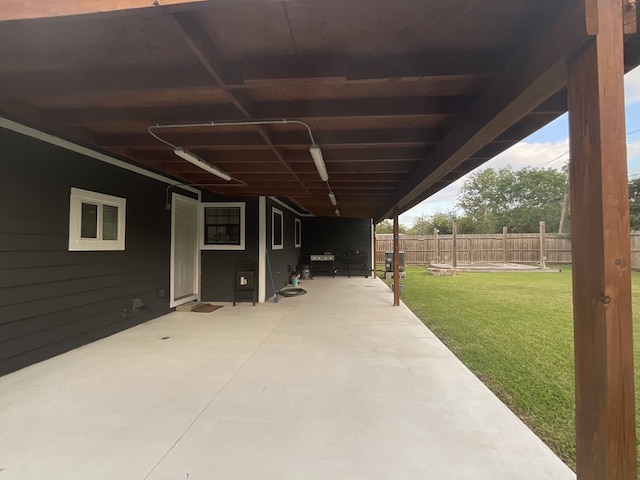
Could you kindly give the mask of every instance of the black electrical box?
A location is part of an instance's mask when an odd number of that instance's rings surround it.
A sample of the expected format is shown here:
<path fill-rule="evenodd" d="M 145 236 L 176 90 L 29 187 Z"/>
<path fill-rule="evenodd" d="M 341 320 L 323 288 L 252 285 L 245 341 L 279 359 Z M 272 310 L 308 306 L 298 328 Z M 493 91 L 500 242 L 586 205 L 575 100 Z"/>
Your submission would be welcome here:
<path fill-rule="evenodd" d="M 393 257 L 393 252 L 385 252 L 385 272 L 394 272 Z M 401 251 L 399 254 L 399 271 L 404 273 L 405 269 L 405 252 Z"/>

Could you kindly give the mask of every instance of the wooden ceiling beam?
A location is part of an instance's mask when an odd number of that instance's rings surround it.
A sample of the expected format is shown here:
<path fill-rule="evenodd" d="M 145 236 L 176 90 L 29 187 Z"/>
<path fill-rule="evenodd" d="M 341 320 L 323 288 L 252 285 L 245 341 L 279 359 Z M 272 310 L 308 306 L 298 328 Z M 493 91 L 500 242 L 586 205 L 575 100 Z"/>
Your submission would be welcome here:
<path fill-rule="evenodd" d="M 201 23 L 199 19 L 187 13 L 181 13 L 173 16 L 187 44 L 203 66 L 210 74 L 217 85 L 223 87 L 226 83 L 224 73 L 220 71 L 220 65 L 224 65 L 221 55 L 213 47 L 210 36 Z M 239 91 L 225 90 L 232 104 L 243 114 L 245 120 L 253 120 L 252 107 L 245 92 Z M 254 127 L 281 163 L 306 190 L 306 186 L 286 162 L 280 150 L 272 142 L 269 130 L 264 126 L 256 126 Z"/>
<path fill-rule="evenodd" d="M 624 54 L 624 65 L 625 73 L 627 73 L 634 68 L 640 63 L 640 35 L 629 35 L 625 37 Z M 636 9 L 636 13 L 640 15 L 640 10 Z"/>
<path fill-rule="evenodd" d="M 521 140 L 531 134 L 539 130 L 558 117 L 560 115 L 556 113 L 532 115 L 528 116 L 496 138 L 493 143 L 497 143 L 501 142 L 513 144 Z"/>
<path fill-rule="evenodd" d="M 255 118 L 335 118 L 348 117 L 367 118 L 461 114 L 466 112 L 472 104 L 474 99 L 468 96 L 426 97 L 415 97 L 355 99 L 295 101 L 284 101 L 266 102 L 255 104 L 253 111 Z"/>
<path fill-rule="evenodd" d="M 585 25 L 584 2 L 571 3 L 569 9 L 555 19 L 548 29 L 540 31 L 511 61 L 502 73 L 491 83 L 466 114 L 451 130 L 447 136 L 419 166 L 410 179 L 377 214 L 376 221 L 389 217 L 395 208 L 405 211 L 413 206 L 422 193 L 480 149 L 500 135 L 553 95 L 566 86 L 567 79 L 566 58 L 581 48 L 589 38 Z"/>
<path fill-rule="evenodd" d="M 415 161 L 399 161 L 397 162 L 379 162 L 362 167 L 363 164 L 338 162 L 331 164 L 332 179 L 340 175 L 353 175 L 366 176 L 374 174 L 385 175 L 401 174 L 405 175 L 411 172 L 415 164 Z M 265 162 L 243 163 L 213 161 L 216 167 L 234 174 L 250 174 L 254 173 L 265 174 L 285 174 L 290 173 L 278 162 Z M 178 158 L 178 162 L 157 160 L 156 162 L 144 160 L 144 164 L 175 173 L 192 173 L 201 172 L 200 168 Z M 313 163 L 294 163 L 294 171 L 301 176 L 316 176 L 317 172 Z"/>
<path fill-rule="evenodd" d="M 206 160 L 214 164 L 227 162 L 228 163 L 247 163 L 262 162 L 266 163 L 275 162 L 279 162 L 271 150 L 238 150 L 202 151 L 199 149 L 194 149 L 193 153 L 200 155 Z M 136 159 L 150 163 L 159 162 L 182 162 L 183 160 L 173 154 L 168 146 L 165 150 L 161 151 L 139 150 L 135 150 Z M 305 161 L 311 161 L 310 156 L 306 154 Z"/>
<path fill-rule="evenodd" d="M 507 52 L 495 50 L 476 52 L 428 52 L 405 55 L 389 55 L 360 58 L 350 58 L 347 63 L 347 80 L 364 80 L 407 77 L 416 78 L 442 76 L 493 75 L 499 73 L 504 66 L 504 60 L 507 56 Z"/>
<path fill-rule="evenodd" d="M 562 89 L 543 102 L 531 111 L 531 115 L 537 115 L 560 114 L 566 112 L 568 108 L 567 97 L 566 89 Z"/>
<path fill-rule="evenodd" d="M 223 163 L 215 162 L 215 166 L 235 176 L 240 175 L 258 174 L 263 175 L 289 175 L 290 173 L 278 162 L 241 164 Z M 145 162 L 144 163 L 151 166 L 173 174 L 203 173 L 202 169 L 183 160 L 181 163 L 158 162 L 157 163 Z"/>
<path fill-rule="evenodd" d="M 471 97 L 411 97 L 380 99 L 358 99 L 280 102 L 267 102 L 253 105 L 253 118 L 260 119 L 283 118 L 308 119 L 336 118 L 417 117 L 432 115 L 448 115 L 465 113 L 473 101 Z M 207 105 L 171 107 L 136 107 L 132 108 L 100 107 L 48 109 L 43 110 L 43 117 L 55 124 L 76 124 L 110 122 L 124 122 L 139 121 L 149 125 L 156 123 L 185 122 L 205 122 L 219 120 L 248 120 L 247 116 L 238 110 L 237 105 L 216 103 Z"/>
<path fill-rule="evenodd" d="M 365 174 L 341 174 L 331 177 L 330 181 L 332 186 L 347 188 L 352 184 L 361 186 L 371 184 L 371 189 L 378 189 L 384 184 L 395 186 L 402 184 L 407 178 L 407 173 L 392 173 L 374 174 L 369 173 Z M 289 172 L 272 172 L 267 179 L 266 175 L 255 172 L 247 173 L 240 173 L 229 171 L 231 175 L 247 183 L 247 187 L 254 188 L 259 187 L 269 189 L 272 182 L 283 185 L 290 184 L 294 186 L 298 183 L 298 179 L 293 177 Z M 201 170 L 194 169 L 181 169 L 167 171 L 171 174 L 178 175 L 191 181 L 199 181 L 208 179 L 217 181 L 215 177 L 208 173 Z M 326 185 L 318 178 L 317 173 L 306 173 L 297 176 L 305 182 L 305 187 L 311 191 L 313 186 L 326 191 Z"/>
<path fill-rule="evenodd" d="M 441 140 L 446 133 L 446 129 L 396 128 L 390 129 L 318 131 L 314 133 L 314 137 L 321 146 L 359 145 L 363 146 L 381 144 L 389 145 L 404 144 L 434 144 Z M 245 127 L 244 132 L 227 132 L 221 133 L 214 128 L 202 133 L 188 133 L 176 131 L 169 131 L 162 137 L 173 143 L 182 145 L 186 147 L 204 147 L 237 146 L 245 148 L 247 144 L 260 143 L 260 135 L 256 132 L 254 127 Z M 150 135 L 133 133 L 123 134 L 101 134 L 96 137 L 97 144 L 104 147 L 155 148 L 163 146 Z M 300 131 L 271 131 L 271 140 L 274 145 L 281 147 L 290 147 L 297 146 L 308 149 L 310 142 L 308 131 Z"/>
<path fill-rule="evenodd" d="M 411 160 L 397 160 L 399 161 L 387 162 L 364 163 L 362 162 L 335 162 L 327 163 L 327 168 L 330 169 L 331 174 L 362 174 L 364 175 L 372 173 L 410 173 L 415 166 L 415 161 Z M 303 173 L 313 172 L 316 168 L 313 164 L 300 162 L 292 165 L 296 172 Z"/>
<path fill-rule="evenodd" d="M 38 109 L 27 103 L 19 99 L 9 97 L 11 98 L 3 98 L 0 102 L 0 112 L 10 117 L 19 118 L 23 119 L 29 122 L 33 125 L 42 125 L 42 112 Z"/>
<path fill-rule="evenodd" d="M 334 194 L 336 194 L 336 198 L 343 201 L 352 201 L 355 203 L 367 204 L 370 200 L 383 201 L 386 199 L 386 194 L 380 191 L 370 192 L 366 194 L 360 193 L 352 193 L 354 192 L 345 193 L 346 191 L 342 193 L 336 193 L 334 190 Z"/>
<path fill-rule="evenodd" d="M 323 55 L 260 57 L 241 62 L 228 62 L 213 48 L 204 31 L 189 14 L 174 14 L 180 32 L 186 38 L 199 61 L 199 65 L 182 66 L 178 69 L 169 67 L 133 67 L 113 69 L 101 68 L 55 70 L 31 72 L 4 72 L 0 74 L 0 96 L 28 96 L 57 95 L 79 92 L 87 93 L 138 90 L 192 89 L 213 88 L 224 90 L 235 90 L 234 95 L 240 95 L 237 91 L 250 88 L 258 83 L 286 83 L 300 80 L 326 82 L 333 80 L 351 83 L 369 83 L 373 80 L 380 82 L 388 79 L 466 76 L 487 76 L 498 72 L 500 58 L 497 52 L 476 52 L 452 54 L 452 58 L 460 58 L 460 62 L 454 62 L 445 55 L 428 53 L 378 57 L 348 58 L 341 55 Z"/>
<path fill-rule="evenodd" d="M 313 79 L 349 81 L 361 81 L 406 78 L 418 78 L 442 76 L 483 76 L 496 74 L 502 69 L 505 51 L 492 50 L 479 52 L 428 52 L 406 55 L 393 55 L 357 57 L 333 54 L 299 56 L 287 55 L 250 58 L 243 61 L 241 65 L 242 78 L 244 82 L 256 82 L 284 80 L 308 80 Z"/>
<path fill-rule="evenodd" d="M 149 11 L 160 7 L 177 6 L 184 8 L 185 6 L 210 3 L 204 0 L 92 0 L 49 0 L 45 2 L 36 1 L 26 2 L 22 0 L 3 0 L 0 12 L 0 22 L 10 20 L 24 20 L 40 18 L 65 17 L 75 15 L 103 14 L 113 12 L 120 12 L 134 10 L 142 10 Z"/>
<path fill-rule="evenodd" d="M 323 55 L 310 55 L 302 56 L 286 55 L 250 58 L 243 61 L 240 67 L 241 79 L 237 79 L 241 83 L 283 80 L 317 79 L 328 80 L 334 79 L 344 81 L 347 73 L 347 57 L 343 55 L 327 54 Z"/>
<path fill-rule="evenodd" d="M 370 184 L 365 185 L 349 186 L 339 186 L 334 189 L 332 188 L 337 197 L 342 196 L 344 192 L 349 192 L 350 195 L 358 197 L 366 197 L 370 195 L 377 196 L 383 195 L 388 196 L 396 187 L 392 184 L 387 184 L 379 186 Z M 327 189 L 325 184 L 320 182 L 309 185 L 308 189 L 310 193 L 300 187 L 296 187 L 294 183 L 290 182 L 278 182 L 278 185 L 284 189 L 286 187 L 286 193 L 299 192 L 295 194 L 317 195 L 323 198 L 327 198 Z M 242 187 L 244 193 L 245 190 L 259 193 L 266 189 L 270 191 L 269 195 L 276 195 L 285 196 L 283 191 L 282 193 L 274 192 L 271 188 L 271 182 L 264 182 L 263 184 L 249 185 Z M 236 187 L 226 187 L 229 188 L 238 188 Z M 266 195 L 264 192 L 262 195 Z"/>
<path fill-rule="evenodd" d="M 147 126 L 158 123 L 207 122 L 213 119 L 222 118 L 229 120 L 242 120 L 246 118 L 232 104 L 214 104 L 194 106 L 167 107 L 119 108 L 115 107 L 101 108 L 42 109 L 42 118 L 47 124 L 58 125 L 75 125 L 128 122 L 138 122 L 142 125 Z"/>
<path fill-rule="evenodd" d="M 467 160 L 483 160 L 487 161 L 495 157 L 504 151 L 512 145 L 502 142 L 493 142 L 484 146 L 480 150 L 469 156 Z"/>
<path fill-rule="evenodd" d="M 53 70 L 42 72 L 4 72 L 0 74 L 0 96 L 10 96 L 31 97 L 61 95 L 76 93 L 105 93 L 132 90 L 200 89 L 211 87 L 211 76 L 199 65 L 181 67 L 180 69 L 163 67 L 105 68 Z"/>
<path fill-rule="evenodd" d="M 330 182 L 332 186 L 340 184 L 353 183 L 367 183 L 371 182 L 376 183 L 402 183 L 407 179 L 408 173 L 388 172 L 377 173 L 367 172 L 341 172 L 339 173 L 331 171 L 330 176 Z M 305 179 L 309 182 L 319 181 L 316 173 L 300 173 L 301 178 Z"/>
<path fill-rule="evenodd" d="M 351 162 L 357 163 L 370 162 L 391 162 L 409 160 L 419 160 L 433 148 L 417 147 L 388 147 L 384 146 L 377 148 L 329 149 L 323 149 L 323 155 L 328 168 L 336 163 Z M 259 161 L 276 160 L 270 151 L 216 151 L 207 154 L 207 159 L 214 161 L 239 163 Z M 313 164 L 309 151 L 305 150 L 292 150 L 284 152 L 288 164 L 301 163 Z"/>
<path fill-rule="evenodd" d="M 321 146 L 326 145 L 336 145 L 355 144 L 364 146 L 372 144 L 404 144 L 408 143 L 425 144 L 435 144 L 442 140 L 446 134 L 447 129 L 427 128 L 390 128 L 388 129 L 381 129 L 321 131 L 314 133 L 316 140 Z M 274 132 L 274 142 L 281 144 L 286 144 L 287 134 L 279 132 Z"/>
<path fill-rule="evenodd" d="M 248 128 L 243 132 L 221 132 L 220 129 L 211 128 L 207 133 L 187 133 L 176 130 L 167 130 L 162 134 L 162 138 L 172 143 L 186 147 L 209 147 L 232 146 L 241 146 L 246 149 L 247 145 L 261 142 L 261 136 L 252 128 Z M 96 136 L 97 145 L 107 148 L 127 147 L 137 149 L 165 149 L 166 147 L 148 134 L 130 133 L 117 133 L 115 134 L 101 134 Z"/>
<path fill-rule="evenodd" d="M 217 86 L 223 86 L 226 84 L 224 67 L 225 63 L 220 54 L 213 46 L 209 35 L 203 27 L 199 19 L 188 13 L 177 13 L 171 16 L 175 21 L 177 30 L 182 36 L 185 42 L 202 66 L 209 74 Z M 242 111 L 243 105 L 237 105 Z"/>
<path fill-rule="evenodd" d="M 379 193 L 383 191 L 390 193 L 397 189 L 397 183 L 384 183 L 376 184 L 372 182 L 364 183 L 357 182 L 353 183 L 348 182 L 340 184 L 336 184 L 334 189 L 332 180 L 332 189 L 337 196 L 340 189 L 345 189 L 352 192 L 363 195 L 374 192 Z M 311 187 L 311 191 L 316 191 L 326 195 L 326 185 L 322 185 L 318 182 L 317 187 Z"/>
<path fill-rule="evenodd" d="M 323 155 L 328 166 L 334 161 L 372 162 L 379 161 L 414 160 L 423 159 L 427 154 L 433 150 L 433 147 L 388 147 L 384 146 L 378 148 L 370 147 L 364 148 L 342 149 L 335 148 L 323 149 Z M 291 162 L 303 159 L 302 152 L 287 152 L 287 160 Z"/>

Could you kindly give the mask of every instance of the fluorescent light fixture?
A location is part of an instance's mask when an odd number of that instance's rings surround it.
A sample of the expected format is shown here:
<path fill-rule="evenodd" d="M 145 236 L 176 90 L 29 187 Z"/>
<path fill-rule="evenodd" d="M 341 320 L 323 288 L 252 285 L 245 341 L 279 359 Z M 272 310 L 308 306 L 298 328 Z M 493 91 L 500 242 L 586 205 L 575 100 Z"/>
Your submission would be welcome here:
<path fill-rule="evenodd" d="M 335 195 L 331 190 L 328 195 L 332 204 L 335 206 L 337 205 L 337 201 Z"/>
<path fill-rule="evenodd" d="M 188 151 L 182 147 L 178 147 L 174 148 L 174 154 L 180 157 L 198 167 L 223 179 L 227 181 L 231 180 L 231 176 L 225 172 L 213 166 L 201 158 L 194 154 Z"/>
<path fill-rule="evenodd" d="M 340 217 L 340 212 L 338 208 L 336 208 L 335 211 L 336 216 Z"/>
<path fill-rule="evenodd" d="M 319 145 L 314 143 L 310 147 L 310 153 L 314 162 L 320 177 L 322 181 L 327 181 L 329 177 L 320 147 Z"/>

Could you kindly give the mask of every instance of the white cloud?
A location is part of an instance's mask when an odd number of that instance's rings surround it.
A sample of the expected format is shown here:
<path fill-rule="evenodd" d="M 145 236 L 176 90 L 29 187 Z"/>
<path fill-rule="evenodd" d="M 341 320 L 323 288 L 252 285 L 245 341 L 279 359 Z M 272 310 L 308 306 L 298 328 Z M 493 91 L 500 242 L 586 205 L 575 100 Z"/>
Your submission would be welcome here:
<path fill-rule="evenodd" d="M 625 75 L 625 102 L 627 106 L 628 106 L 634 103 L 640 102 L 640 68 L 636 68 Z"/>
<path fill-rule="evenodd" d="M 400 216 L 401 224 L 410 225 L 419 217 L 423 215 L 430 216 L 438 211 L 445 212 L 455 208 L 460 189 L 469 175 L 487 168 L 499 169 L 510 165 L 515 171 L 525 167 L 538 168 L 552 168 L 560 170 L 569 158 L 569 151 L 568 139 L 555 142 L 540 142 L 534 143 L 520 142 L 467 175 L 458 180 Z M 640 140 L 627 144 L 629 175 L 640 174 Z"/>
<path fill-rule="evenodd" d="M 520 142 L 497 156 L 477 169 L 478 171 L 485 168 L 491 168 L 498 169 L 510 165 L 514 170 L 518 170 L 527 167 L 560 169 L 569 157 L 569 148 L 568 139 L 555 142 L 535 143 Z"/>
<path fill-rule="evenodd" d="M 562 136 L 562 140 L 551 142 L 529 142 L 525 140 L 518 143 L 475 170 L 477 172 L 487 168 L 499 169 L 509 165 L 515 170 L 527 167 L 561 169 L 569 157 L 569 140 L 567 136 L 567 122 L 565 114 L 564 119 L 560 119 L 547 127 L 547 132 L 553 131 L 555 138 Z M 430 215 L 438 211 L 446 211 L 454 209 L 460 189 L 467 177 L 465 176 L 453 183 L 423 202 L 401 215 L 400 220 L 402 224 L 411 225 L 417 216 Z M 637 108 L 628 108 L 632 105 L 640 102 L 640 66 L 625 75 L 625 102 L 627 110 L 627 124 L 633 126 L 638 120 Z M 640 174 L 640 140 L 628 143 L 627 151 L 629 174 Z"/>
<path fill-rule="evenodd" d="M 633 161 L 638 159 L 640 156 L 640 140 L 633 142 L 627 144 L 627 156 L 629 161 Z"/>
<path fill-rule="evenodd" d="M 413 224 L 415 220 L 423 215 L 429 216 L 439 211 L 444 212 L 448 211 L 454 208 L 457 201 L 458 193 L 464 182 L 465 177 L 463 177 L 449 185 L 432 196 L 427 200 L 422 202 L 401 215 L 400 216 L 400 224 L 409 225 Z"/>
<path fill-rule="evenodd" d="M 562 141 L 543 143 L 534 143 L 520 142 L 460 179 L 446 187 L 426 200 L 401 215 L 400 222 L 406 225 L 410 225 L 419 217 L 423 215 L 432 215 L 438 211 L 445 212 L 455 208 L 460 189 L 470 174 L 475 173 L 487 168 L 501 169 L 510 165 L 515 171 L 526 167 L 543 168 L 541 167 L 560 169 L 568 159 L 568 139 Z"/>

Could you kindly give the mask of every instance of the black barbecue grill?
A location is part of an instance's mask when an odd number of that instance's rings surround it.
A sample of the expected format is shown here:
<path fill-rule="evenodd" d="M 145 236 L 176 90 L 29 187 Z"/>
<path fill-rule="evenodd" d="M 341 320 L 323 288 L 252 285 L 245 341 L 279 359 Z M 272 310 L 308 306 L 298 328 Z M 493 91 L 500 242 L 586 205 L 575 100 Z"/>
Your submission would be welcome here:
<path fill-rule="evenodd" d="M 347 266 L 348 276 L 351 277 L 352 273 L 368 277 L 369 273 L 369 269 L 367 267 L 368 257 L 367 252 L 359 249 L 350 249 L 346 258 L 346 262 Z"/>

